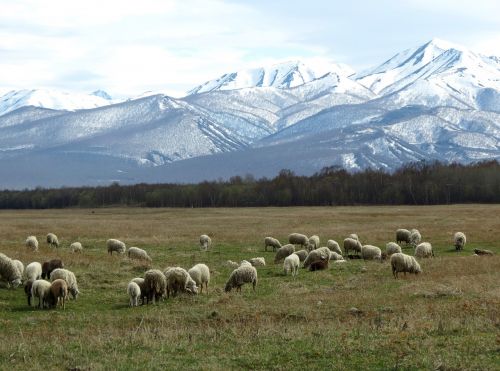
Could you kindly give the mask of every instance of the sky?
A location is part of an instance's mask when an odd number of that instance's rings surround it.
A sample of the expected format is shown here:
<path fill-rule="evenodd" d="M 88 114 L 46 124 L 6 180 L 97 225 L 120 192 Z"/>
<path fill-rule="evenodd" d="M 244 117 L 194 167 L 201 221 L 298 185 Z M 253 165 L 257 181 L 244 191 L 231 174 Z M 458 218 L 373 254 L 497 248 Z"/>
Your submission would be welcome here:
<path fill-rule="evenodd" d="M 162 92 L 174 96 L 181 96 L 195 86 L 229 72 L 291 60 L 302 60 L 306 63 L 345 63 L 359 71 L 381 63 L 400 51 L 421 45 L 433 38 L 444 39 L 484 54 L 500 56 L 500 0 L 352 0 L 348 1 L 320 0 L 296 1 L 274 0 L 143 0 L 139 1 L 121 0 L 49 0 L 0 0 L 0 95 L 11 90 L 45 88 L 74 92 L 90 92 L 102 88 L 115 98 L 134 97 L 148 91 Z"/>

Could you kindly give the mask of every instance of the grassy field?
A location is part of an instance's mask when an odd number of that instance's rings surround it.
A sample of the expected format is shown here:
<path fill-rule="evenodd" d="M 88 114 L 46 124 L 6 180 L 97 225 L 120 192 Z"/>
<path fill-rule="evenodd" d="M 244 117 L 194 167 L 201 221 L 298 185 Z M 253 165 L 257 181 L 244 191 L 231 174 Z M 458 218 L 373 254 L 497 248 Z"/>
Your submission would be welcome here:
<path fill-rule="evenodd" d="M 429 207 L 258 208 L 240 209 L 140 209 L 132 208 L 80 210 L 0 211 L 0 251 L 26 263 L 60 257 L 68 268 L 76 273 L 81 294 L 77 301 L 70 301 L 64 310 L 40 310 L 28 307 L 23 290 L 0 288 L 0 369 L 9 370 L 54 368 L 79 370 L 124 369 L 333 369 L 352 370 L 378 369 L 499 370 L 500 363 L 500 205 L 457 205 Z M 362 241 L 385 248 L 385 243 L 394 240 L 395 230 L 401 228 L 419 228 L 424 240 L 432 243 L 437 256 L 433 259 L 420 260 L 424 274 L 394 280 L 389 263 L 350 261 L 342 265 L 332 264 L 328 271 L 310 272 L 301 269 L 297 278 L 283 276 L 281 265 L 272 265 L 273 253 L 263 251 L 263 237 L 271 235 L 284 242 L 289 233 L 319 234 L 323 246 L 328 238 L 342 241 L 349 233 L 357 233 Z M 177 265 L 187 268 L 200 261 L 209 265 L 213 274 L 208 295 L 180 296 L 152 305 L 129 309 L 126 287 L 131 278 L 140 276 L 149 267 L 129 261 L 125 256 L 106 255 L 105 240 L 116 237 L 130 246 L 145 248 L 153 258 L 153 269 Z M 258 268 L 259 280 L 256 293 L 244 285 L 242 294 L 222 292 L 230 270 L 223 263 L 229 259 L 237 261 L 263 255 L 269 265 Z M 454 231 L 464 231 L 469 239 L 465 251 L 456 254 L 451 241 Z M 53 251 L 43 242 L 47 232 L 56 232 L 63 247 Z M 28 252 L 23 241 L 30 234 L 37 235 L 41 246 L 38 253 Z M 203 233 L 212 236 L 213 250 L 206 252 L 199 251 L 198 236 Z M 474 247 L 492 249 L 497 255 L 493 257 L 472 257 Z M 72 241 L 80 241 L 84 246 L 84 254 L 71 254 L 67 248 Z"/>

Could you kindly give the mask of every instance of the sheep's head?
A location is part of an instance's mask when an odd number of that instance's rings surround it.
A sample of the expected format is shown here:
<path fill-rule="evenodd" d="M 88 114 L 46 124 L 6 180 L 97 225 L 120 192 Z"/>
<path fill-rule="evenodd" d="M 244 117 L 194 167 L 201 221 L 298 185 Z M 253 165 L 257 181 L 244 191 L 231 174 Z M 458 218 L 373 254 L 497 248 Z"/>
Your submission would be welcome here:
<path fill-rule="evenodd" d="M 189 280 L 186 286 L 186 290 L 191 293 L 196 295 L 197 293 L 198 295 L 198 287 L 196 285 L 195 281 L 191 279 L 192 280 Z"/>
<path fill-rule="evenodd" d="M 231 282 L 227 282 L 225 285 L 224 291 L 226 292 L 230 292 L 232 289 L 233 288 Z"/>
<path fill-rule="evenodd" d="M 17 288 L 18 286 L 22 284 L 21 279 L 19 278 L 16 279 L 11 282 L 11 285 L 14 287 L 12 288 Z"/>

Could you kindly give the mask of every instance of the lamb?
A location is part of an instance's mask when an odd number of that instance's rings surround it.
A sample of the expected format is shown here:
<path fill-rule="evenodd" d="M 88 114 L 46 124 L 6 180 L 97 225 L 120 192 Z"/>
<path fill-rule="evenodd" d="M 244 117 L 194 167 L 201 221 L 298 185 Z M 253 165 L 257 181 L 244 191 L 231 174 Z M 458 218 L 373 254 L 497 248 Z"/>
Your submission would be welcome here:
<path fill-rule="evenodd" d="M 351 238 L 359 241 L 359 238 L 357 234 L 353 233 L 349 235 L 348 238 Z"/>
<path fill-rule="evenodd" d="M 201 249 L 206 250 L 207 250 L 211 247 L 211 243 L 212 243 L 211 239 L 208 235 L 204 234 L 202 235 L 201 235 L 199 240 Z"/>
<path fill-rule="evenodd" d="M 251 266 L 240 266 L 231 273 L 226 283 L 224 288 L 225 292 L 230 292 L 234 288 L 236 288 L 237 292 L 241 292 L 241 287 L 246 283 L 252 283 L 254 292 L 257 284 L 257 271 L 255 267 Z"/>
<path fill-rule="evenodd" d="M 167 284 L 165 275 L 160 270 L 156 269 L 151 269 L 146 271 L 144 277 L 144 284 L 146 291 L 148 304 L 151 300 L 155 304 L 156 300 L 164 296 L 167 291 Z"/>
<path fill-rule="evenodd" d="M 29 264 L 28 264 L 25 270 L 25 274 L 28 280 L 34 281 L 40 279 L 42 274 L 42 265 L 38 262 L 33 262 Z"/>
<path fill-rule="evenodd" d="M 414 247 L 415 247 L 420 243 L 422 238 L 420 232 L 416 229 L 412 229 L 411 231 L 410 240 L 410 244 Z"/>
<path fill-rule="evenodd" d="M 31 290 L 31 296 L 33 299 L 37 297 L 39 298 L 38 307 L 41 309 L 50 306 L 52 301 L 51 298 L 51 283 L 45 280 L 41 279 L 33 282 Z"/>
<path fill-rule="evenodd" d="M 206 292 L 208 295 L 208 286 L 210 279 L 210 272 L 208 266 L 204 264 L 197 264 L 187 271 L 188 272 L 190 276 L 196 284 L 196 285 L 200 287 L 200 293 L 202 293 L 203 288 L 203 284 L 205 284 Z"/>
<path fill-rule="evenodd" d="M 113 252 L 116 252 L 120 254 L 124 254 L 126 250 L 126 246 L 123 242 L 116 239 L 108 239 L 106 243 L 107 247 L 107 251 L 111 256 Z"/>
<path fill-rule="evenodd" d="M 402 251 L 401 247 L 396 243 L 394 242 L 390 242 L 386 244 L 386 252 L 387 256 L 390 256 L 395 253 L 401 253 Z"/>
<path fill-rule="evenodd" d="M 127 249 L 127 254 L 130 259 L 145 260 L 151 262 L 152 260 L 146 251 L 137 247 L 131 247 Z"/>
<path fill-rule="evenodd" d="M 360 253 L 362 248 L 362 246 L 359 240 L 349 237 L 345 239 L 344 238 L 343 245 L 345 253 L 345 256 L 348 256 L 349 250 L 353 250 L 357 252 L 355 253 Z"/>
<path fill-rule="evenodd" d="M 265 237 L 264 241 L 265 247 L 265 251 L 267 251 L 267 247 L 270 246 L 272 247 L 273 251 L 273 252 L 278 249 L 282 247 L 280 242 L 276 239 L 272 237 Z"/>
<path fill-rule="evenodd" d="M 21 284 L 22 276 L 17 266 L 12 259 L 11 259 L 4 254 L 0 252 L 0 276 L 7 281 L 9 288 L 11 285 L 14 289 Z"/>
<path fill-rule="evenodd" d="M 52 282 L 52 283 L 50 287 L 51 297 L 55 306 L 59 305 L 62 306 L 63 310 L 65 309 L 65 303 L 68 297 L 68 285 L 66 281 L 62 279 L 57 279 Z"/>
<path fill-rule="evenodd" d="M 434 257 L 434 253 L 432 247 L 432 245 L 428 242 L 421 242 L 415 249 L 415 256 L 418 257 L 423 258 Z"/>
<path fill-rule="evenodd" d="M 52 233 L 48 233 L 46 237 L 46 241 L 51 247 L 55 247 L 57 248 L 59 247 L 59 243 L 58 239 L 56 235 Z"/>
<path fill-rule="evenodd" d="M 381 261 L 382 259 L 382 253 L 380 248 L 376 246 L 370 245 L 363 245 L 361 251 L 361 255 L 364 260 L 377 260 Z"/>
<path fill-rule="evenodd" d="M 129 296 L 130 300 L 129 303 L 130 307 L 138 306 L 138 299 L 141 295 L 141 290 L 139 285 L 136 282 L 130 281 L 127 287 L 127 292 Z"/>
<path fill-rule="evenodd" d="M 338 243 L 334 240 L 328 240 L 327 243 L 327 247 L 332 251 L 337 253 L 338 254 L 342 255 L 342 252 L 340 247 Z"/>
<path fill-rule="evenodd" d="M 326 247 L 321 247 L 319 248 L 311 251 L 308 255 L 304 262 L 303 267 L 307 268 L 312 264 L 319 261 L 329 260 L 331 251 Z"/>
<path fill-rule="evenodd" d="M 464 233 L 462 232 L 456 232 L 454 235 L 454 243 L 456 251 L 462 250 L 464 247 L 466 243 L 466 237 Z"/>
<path fill-rule="evenodd" d="M 26 247 L 27 247 L 36 252 L 37 250 L 38 252 L 38 241 L 36 237 L 34 236 L 28 236 L 25 242 Z"/>
<path fill-rule="evenodd" d="M 81 253 L 83 251 L 83 247 L 81 243 L 79 242 L 73 242 L 70 246 L 69 248 L 71 252 L 76 253 Z"/>
<path fill-rule="evenodd" d="M 302 262 L 306 259 L 306 258 L 309 253 L 307 250 L 303 249 L 304 250 L 295 251 L 294 253 L 298 255 L 301 263 Z"/>
<path fill-rule="evenodd" d="M 139 286 L 141 293 L 140 295 L 141 299 L 142 305 L 146 302 L 147 298 L 147 291 L 144 282 L 145 284 L 145 282 L 144 278 L 140 277 L 138 277 L 133 279 L 130 281 L 135 283 Z"/>
<path fill-rule="evenodd" d="M 23 263 L 19 260 L 12 260 L 13 262 L 16 266 L 21 276 L 23 276 L 24 271 L 24 267 Z"/>
<path fill-rule="evenodd" d="M 51 260 L 43 263 L 42 266 L 42 273 L 41 277 L 44 279 L 49 279 L 50 275 L 52 271 L 58 268 L 64 268 L 64 266 L 63 262 L 59 259 L 53 259 Z"/>
<path fill-rule="evenodd" d="M 397 229 L 396 234 L 396 243 L 405 242 L 405 244 L 409 244 L 411 241 L 410 236 L 411 238 L 411 233 L 409 230 L 405 229 Z"/>
<path fill-rule="evenodd" d="M 329 260 L 337 261 L 341 261 L 344 260 L 343 256 L 334 251 L 330 251 L 329 258 Z"/>
<path fill-rule="evenodd" d="M 309 239 L 305 235 L 297 233 L 293 233 L 288 236 L 289 244 L 296 245 L 301 245 L 303 249 L 304 248 L 308 245 L 309 241 Z"/>
<path fill-rule="evenodd" d="M 283 270 L 284 268 L 284 274 L 287 275 L 291 272 L 292 276 L 296 276 L 297 275 L 300 264 L 300 260 L 299 256 L 295 253 L 293 253 L 285 258 L 284 261 Z"/>
<path fill-rule="evenodd" d="M 64 279 L 68 285 L 69 292 L 70 292 L 72 297 L 76 300 L 79 294 L 79 291 L 77 282 L 75 274 L 73 272 L 66 269 L 60 268 L 56 268 L 58 269 L 53 270 L 50 275 L 50 280 L 53 281 L 57 279 Z"/>
<path fill-rule="evenodd" d="M 252 266 L 264 266 L 266 265 L 264 257 L 257 257 L 249 260 Z"/>
<path fill-rule="evenodd" d="M 180 267 L 172 267 L 164 270 L 164 275 L 166 279 L 166 289 L 167 297 L 170 297 L 170 293 L 174 296 L 179 292 L 185 292 L 194 294 L 198 294 L 198 289 L 195 281 L 191 277 L 189 273 L 184 269 Z"/>
<path fill-rule="evenodd" d="M 239 267 L 239 264 L 236 262 L 229 260 L 227 261 L 226 261 L 225 265 L 229 267 L 230 268 L 235 269 Z"/>
<path fill-rule="evenodd" d="M 406 272 L 411 273 L 417 274 L 422 272 L 421 268 L 419 264 L 416 259 L 412 256 L 401 253 L 396 253 L 391 256 L 390 261 L 394 278 L 397 279 L 398 277 L 398 273 L 403 271 L 406 276 Z"/>
<path fill-rule="evenodd" d="M 319 236 L 315 235 L 314 235 L 309 238 L 307 247 L 308 251 L 311 251 L 316 249 L 320 247 L 320 240 Z"/>

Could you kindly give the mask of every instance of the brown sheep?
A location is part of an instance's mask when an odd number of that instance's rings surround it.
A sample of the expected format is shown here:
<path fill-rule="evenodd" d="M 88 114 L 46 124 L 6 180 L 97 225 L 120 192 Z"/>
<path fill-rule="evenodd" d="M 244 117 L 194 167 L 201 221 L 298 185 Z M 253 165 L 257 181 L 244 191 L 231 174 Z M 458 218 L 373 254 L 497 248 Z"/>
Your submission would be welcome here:
<path fill-rule="evenodd" d="M 58 268 L 64 268 L 64 265 L 61 259 L 53 259 L 51 260 L 43 263 L 42 266 L 42 278 L 45 279 L 49 279 L 50 275 L 52 271 Z"/>
<path fill-rule="evenodd" d="M 63 311 L 65 308 L 65 301 L 67 300 L 68 296 L 68 286 L 65 280 L 61 279 L 57 279 L 52 282 L 50 289 L 53 302 L 51 303 L 56 306 L 58 305 L 58 304 L 63 307 Z"/>
<path fill-rule="evenodd" d="M 316 261 L 310 265 L 309 270 L 309 271 L 324 270 L 328 269 L 329 260 L 327 259 L 323 260 Z"/>
<path fill-rule="evenodd" d="M 28 306 L 31 306 L 31 294 L 33 282 L 33 280 L 27 280 L 24 286 L 24 291 L 27 297 L 28 302 Z"/>

